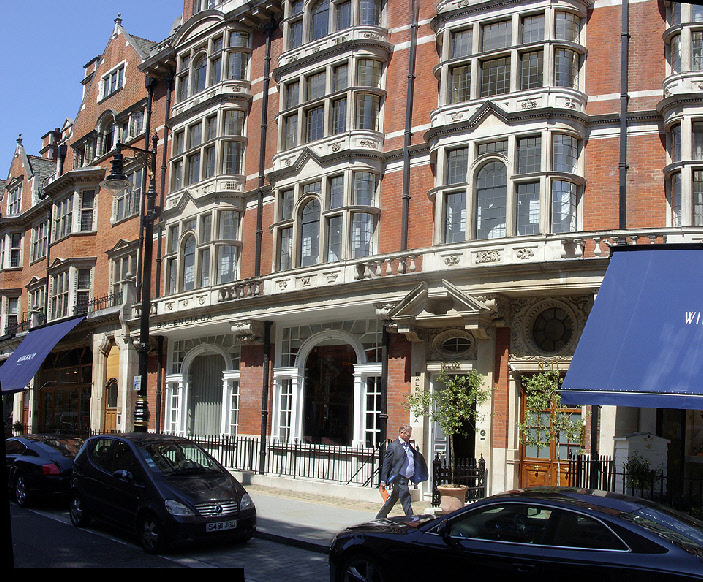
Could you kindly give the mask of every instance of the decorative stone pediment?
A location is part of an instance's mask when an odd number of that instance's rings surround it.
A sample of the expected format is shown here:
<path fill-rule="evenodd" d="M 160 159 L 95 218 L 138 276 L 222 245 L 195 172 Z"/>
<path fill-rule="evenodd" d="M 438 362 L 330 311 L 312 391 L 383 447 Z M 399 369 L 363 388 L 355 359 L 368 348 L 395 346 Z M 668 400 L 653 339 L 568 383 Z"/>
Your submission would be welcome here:
<path fill-rule="evenodd" d="M 495 314 L 495 310 L 478 300 L 464 293 L 446 280 L 442 280 L 441 285 L 432 289 L 426 282 L 422 282 L 392 308 L 384 313 L 391 326 L 400 333 L 404 333 L 411 341 L 420 341 L 423 332 L 431 329 L 454 328 L 469 330 L 477 338 L 488 338 L 488 329 L 492 324 Z"/>

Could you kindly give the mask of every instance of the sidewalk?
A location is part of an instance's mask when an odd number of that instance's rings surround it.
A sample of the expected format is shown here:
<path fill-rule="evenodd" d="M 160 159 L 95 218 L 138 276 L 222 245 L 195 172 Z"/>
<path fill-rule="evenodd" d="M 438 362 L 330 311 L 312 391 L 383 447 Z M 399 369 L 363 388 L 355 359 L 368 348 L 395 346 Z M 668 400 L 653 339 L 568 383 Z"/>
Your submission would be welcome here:
<path fill-rule="evenodd" d="M 257 508 L 257 537 L 288 544 L 318 552 L 327 553 L 334 536 L 345 527 L 373 520 L 383 502 L 379 494 L 377 505 L 362 502 L 277 489 L 266 486 L 249 484 L 246 487 Z M 414 502 L 413 509 L 416 514 L 425 513 L 430 506 L 429 502 Z M 403 515 L 399 502 L 393 509 L 390 516 Z"/>

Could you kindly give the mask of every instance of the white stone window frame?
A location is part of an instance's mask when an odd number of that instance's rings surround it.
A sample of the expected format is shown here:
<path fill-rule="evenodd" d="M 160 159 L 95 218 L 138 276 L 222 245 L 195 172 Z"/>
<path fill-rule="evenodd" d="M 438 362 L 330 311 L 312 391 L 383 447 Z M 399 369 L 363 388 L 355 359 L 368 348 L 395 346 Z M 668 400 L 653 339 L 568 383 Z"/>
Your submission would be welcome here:
<path fill-rule="evenodd" d="M 585 87 L 582 73 L 586 54 L 583 22 L 586 15 L 575 10 L 549 8 L 525 13 L 516 11 L 507 16 L 511 23 L 511 38 L 508 46 L 487 51 L 482 50 L 483 28 L 496 22 L 506 21 L 506 15 L 490 18 L 480 15 L 453 22 L 437 32 L 440 43 L 440 63 L 438 67 L 441 79 L 439 101 L 440 107 L 449 106 L 455 107 L 463 103 L 504 98 L 518 92 L 533 92 L 555 87 L 555 52 L 559 49 L 567 49 L 576 53 L 579 57 L 577 86 L 571 89 L 583 92 Z M 508 58 L 510 62 L 510 85 L 507 92 L 481 97 L 482 67 L 483 63 L 500 58 Z M 542 87 L 521 90 L 521 54 L 542 50 Z M 569 12 L 581 19 L 581 29 L 578 42 L 556 39 L 555 22 L 557 12 Z M 468 99 L 464 101 L 452 101 L 452 70 L 460 66 L 469 66 L 471 82 Z M 545 16 L 545 36 L 543 40 L 522 44 L 522 23 L 525 17 L 541 15 Z M 456 57 L 452 56 L 452 40 L 454 33 L 472 30 L 472 47 L 468 54 Z"/>
<path fill-rule="evenodd" d="M 318 2 L 304 2 L 302 11 L 293 13 L 294 2 L 290 0 L 284 3 L 283 38 L 284 52 L 297 50 L 309 44 L 318 42 L 331 35 L 341 33 L 357 26 L 383 28 L 386 24 L 386 2 L 382 0 L 377 1 L 380 5 L 378 22 L 373 24 L 361 23 L 361 0 L 351 0 L 351 11 L 350 26 L 341 28 L 337 28 L 337 14 L 338 6 L 345 3 L 345 0 L 330 0 L 329 5 L 327 34 L 318 38 L 312 39 L 312 13 Z M 294 44 L 291 37 L 293 26 L 302 23 L 300 44 Z"/>
<path fill-rule="evenodd" d="M 271 227 L 275 242 L 272 263 L 274 271 L 288 270 L 282 268 L 280 263 L 282 239 L 282 232 L 292 228 L 292 244 L 291 269 L 301 268 L 300 256 L 301 252 L 302 210 L 311 199 L 316 199 L 320 206 L 317 265 L 347 260 L 354 260 L 353 251 L 353 218 L 355 214 L 365 214 L 371 217 L 372 224 L 371 253 L 356 259 L 361 259 L 376 254 L 378 247 L 378 228 L 381 210 L 379 206 L 381 175 L 380 170 L 374 166 L 357 164 L 343 169 L 332 168 L 324 174 L 313 180 L 308 180 L 298 175 L 295 182 L 283 183 L 276 189 L 274 215 L 279 218 L 284 216 L 282 193 L 293 190 L 293 202 L 291 215 L 277 220 Z M 377 176 L 373 205 L 365 205 L 355 204 L 353 198 L 354 175 L 359 172 L 365 172 Z M 329 261 L 330 218 L 342 216 L 342 235 L 341 256 L 333 261 Z M 331 180 L 340 176 L 344 178 L 342 205 L 330 207 L 330 188 Z M 305 193 L 304 186 L 320 181 L 321 185 L 319 193 Z"/>
<path fill-rule="evenodd" d="M 507 173 L 506 232 L 505 238 L 517 236 L 517 203 L 518 185 L 539 182 L 539 233 L 551 233 L 552 183 L 559 180 L 573 183 L 577 190 L 576 219 L 576 231 L 583 223 L 582 193 L 585 182 L 584 175 L 583 137 L 567 127 L 556 127 L 548 129 L 526 129 L 522 132 L 503 136 L 497 135 L 488 140 L 463 141 L 459 138 L 440 147 L 438 152 L 436 173 L 437 185 L 430 194 L 434 198 L 437 211 L 434 232 L 435 244 L 452 244 L 445 241 L 447 209 L 446 205 L 449 195 L 458 192 L 465 192 L 466 203 L 465 214 L 465 242 L 476 240 L 476 179 L 481 167 L 489 161 L 498 161 L 506 165 Z M 578 150 L 576 164 L 573 172 L 557 172 L 553 170 L 552 147 L 554 135 L 568 135 L 578 140 Z M 522 174 L 517 172 L 518 144 L 521 138 L 540 137 L 540 171 Z M 468 155 L 466 180 L 447 184 L 447 156 L 449 152 L 467 147 Z M 503 139 L 508 139 L 507 149 L 500 153 L 478 154 L 478 145 L 483 142 L 498 141 Z"/>
<path fill-rule="evenodd" d="M 127 60 L 123 60 L 101 76 L 97 100 L 99 102 L 113 95 L 125 86 L 126 82 L 126 77 L 128 68 L 128 64 Z M 114 75 L 117 75 L 117 80 L 116 85 L 113 86 L 112 80 L 113 82 Z M 109 82 L 109 89 L 106 91 L 105 81 Z"/>
<path fill-rule="evenodd" d="M 289 367 L 275 367 L 273 374 L 273 403 L 271 431 L 272 437 L 281 440 L 285 440 L 281 419 L 281 397 L 286 381 L 292 385 L 291 406 L 289 413 L 289 432 L 287 440 L 303 439 L 304 392 L 305 365 L 312 348 L 321 343 L 332 341 L 351 346 L 357 354 L 353 372 L 353 413 L 352 418 L 353 430 L 351 447 L 365 447 L 366 431 L 366 382 L 369 377 L 381 377 L 382 364 L 378 362 L 368 362 L 364 348 L 359 337 L 340 330 L 326 329 L 312 335 L 304 340 L 296 356 L 294 365 Z M 282 331 L 278 331 L 276 342 L 276 353 L 280 353 L 281 347 Z"/>
<path fill-rule="evenodd" d="M 279 102 L 281 108 L 277 117 L 282 120 L 278 125 L 278 154 L 300 148 L 328 140 L 354 132 L 364 132 L 383 133 L 384 110 L 387 92 L 386 82 L 388 58 L 380 52 L 369 50 L 359 50 L 340 59 L 333 59 L 325 63 L 318 63 L 281 79 L 279 86 L 284 96 Z M 361 129 L 357 105 L 358 98 L 367 95 L 375 97 L 378 101 L 378 109 L 372 113 L 376 125 L 370 129 Z M 365 60 L 378 61 L 381 70 L 378 85 L 356 85 L 358 62 Z M 322 135 L 311 141 L 308 138 L 308 112 L 323 107 L 323 126 Z M 346 108 L 345 131 L 341 133 L 337 131 L 333 115 L 335 102 L 346 98 Z M 325 74 L 325 87 L 323 93 L 309 98 L 307 87 L 309 79 L 321 73 Z M 347 82 L 343 89 L 335 90 L 335 72 L 341 64 L 347 66 Z M 298 103 L 289 103 L 288 93 L 294 85 L 298 87 Z M 290 118 L 296 118 L 296 130 L 294 139 L 287 138 Z"/>

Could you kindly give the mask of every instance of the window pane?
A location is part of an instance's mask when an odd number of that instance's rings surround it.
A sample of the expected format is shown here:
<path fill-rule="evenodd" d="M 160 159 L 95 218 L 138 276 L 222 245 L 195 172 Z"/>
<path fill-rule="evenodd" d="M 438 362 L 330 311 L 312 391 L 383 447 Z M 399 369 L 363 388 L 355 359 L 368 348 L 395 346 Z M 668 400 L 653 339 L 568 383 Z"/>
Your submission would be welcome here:
<path fill-rule="evenodd" d="M 472 49 L 472 29 L 458 31 L 453 32 L 451 38 L 452 42 L 451 49 L 451 58 L 458 58 L 470 56 Z"/>
<path fill-rule="evenodd" d="M 692 59 L 691 66 L 693 71 L 699 71 L 703 70 L 703 32 L 691 32 L 692 54 Z"/>
<path fill-rule="evenodd" d="M 680 173 L 677 173 L 672 176 L 671 183 L 671 198 L 672 220 L 672 226 L 676 227 L 681 226 L 681 178 Z"/>
<path fill-rule="evenodd" d="M 309 143 L 315 141 L 324 137 L 324 106 L 320 106 L 311 109 L 306 112 L 306 141 Z"/>
<path fill-rule="evenodd" d="M 541 136 L 535 136 L 518 139 L 518 173 L 524 173 L 539 172 L 541 169 Z"/>
<path fill-rule="evenodd" d="M 347 1 L 336 4 L 336 30 L 343 30 L 351 26 L 351 1 Z"/>
<path fill-rule="evenodd" d="M 545 27 L 544 25 L 545 21 L 544 14 L 524 17 L 522 23 L 522 35 L 521 42 L 524 44 L 535 42 L 543 41 L 545 37 Z"/>
<path fill-rule="evenodd" d="M 219 240 L 235 240 L 238 238 L 239 218 L 239 213 L 236 211 L 221 211 L 219 217 Z"/>
<path fill-rule="evenodd" d="M 463 183 L 467 181 L 468 159 L 468 148 L 459 148 L 448 151 L 447 156 L 447 174 L 446 183 L 448 184 Z"/>
<path fill-rule="evenodd" d="M 182 290 L 186 291 L 194 289 L 195 283 L 195 236 L 188 236 L 184 244 L 183 251 L 183 281 Z"/>
<path fill-rule="evenodd" d="M 311 40 L 315 40 L 323 37 L 328 34 L 329 20 L 329 0 L 320 0 L 313 8 L 311 12 Z"/>
<path fill-rule="evenodd" d="M 483 36 L 482 51 L 488 51 L 500 49 L 510 46 L 511 42 L 511 20 L 506 20 L 504 21 L 497 22 L 490 24 L 484 25 L 483 30 Z"/>
<path fill-rule="evenodd" d="M 324 97 L 326 90 L 325 86 L 326 84 L 326 75 L 324 71 L 310 76 L 306 80 L 306 98 L 308 101 Z"/>
<path fill-rule="evenodd" d="M 540 50 L 521 54 L 521 89 L 524 90 L 541 87 L 543 83 L 543 51 Z"/>
<path fill-rule="evenodd" d="M 578 88 L 579 56 L 575 51 L 568 49 L 555 49 L 555 85 L 561 87 Z"/>
<path fill-rule="evenodd" d="M 292 268 L 292 228 L 285 228 L 280 231 L 279 265 L 279 270 L 287 270 Z"/>
<path fill-rule="evenodd" d="M 562 134 L 553 134 L 552 169 L 556 172 L 561 172 L 576 173 L 578 165 L 578 140 L 574 137 Z"/>
<path fill-rule="evenodd" d="M 480 171 L 477 178 L 476 239 L 491 239 L 505 236 L 507 191 L 507 170 L 505 164 L 498 162 L 489 162 Z"/>
<path fill-rule="evenodd" d="M 286 220 L 292 218 L 293 213 L 294 195 L 294 189 L 288 189 L 281 192 L 280 197 L 280 220 Z"/>
<path fill-rule="evenodd" d="M 353 258 L 367 257 L 373 254 L 373 215 L 365 213 L 354 213 L 352 221 L 352 254 Z"/>
<path fill-rule="evenodd" d="M 552 184 L 552 218 L 551 223 L 552 233 L 574 232 L 576 229 L 576 186 L 570 182 L 559 180 L 555 180 Z"/>
<path fill-rule="evenodd" d="M 357 106 L 356 115 L 356 125 L 357 129 L 362 129 L 378 131 L 378 115 L 380 107 L 380 99 L 377 95 L 371 94 L 366 94 L 362 93 L 357 95 L 356 102 Z"/>
<path fill-rule="evenodd" d="M 234 80 L 242 80 L 246 79 L 246 71 L 248 60 L 248 54 L 240 51 L 236 51 L 228 54 L 228 78 Z"/>
<path fill-rule="evenodd" d="M 481 96 L 484 97 L 508 93 L 510 89 L 510 57 L 494 59 L 482 62 Z"/>
<path fill-rule="evenodd" d="M 284 131 L 284 150 L 290 149 L 296 147 L 297 143 L 298 119 L 297 115 L 295 114 L 285 118 L 284 123 L 285 124 Z"/>
<path fill-rule="evenodd" d="M 319 255 L 319 231 L 320 209 L 319 203 L 315 200 L 312 200 L 305 205 L 302 213 L 301 230 L 301 242 L 300 263 L 302 267 L 317 264 Z"/>
<path fill-rule="evenodd" d="M 346 131 L 347 101 L 346 97 L 332 101 L 332 125 L 331 130 L 332 134 L 338 134 Z"/>
<path fill-rule="evenodd" d="M 458 103 L 470 100 L 471 80 L 471 65 L 465 65 L 463 66 L 453 67 L 451 70 L 451 88 L 450 103 Z"/>
<path fill-rule="evenodd" d="M 344 180 L 343 176 L 336 176 L 331 178 L 329 184 L 329 209 L 335 209 L 340 207 L 343 205 L 344 195 Z"/>
<path fill-rule="evenodd" d="M 242 169 L 243 155 L 243 144 L 240 142 L 225 142 L 223 146 L 223 172 L 226 174 L 239 174 L 243 173 Z"/>
<path fill-rule="evenodd" d="M 361 86 L 380 87 L 381 73 L 381 62 L 373 59 L 359 59 L 357 66 L 357 85 Z"/>
<path fill-rule="evenodd" d="M 375 201 L 376 175 L 369 172 L 354 172 L 353 177 L 353 186 L 354 204 L 370 206 L 374 205 Z"/>
<path fill-rule="evenodd" d="M 342 247 L 343 235 L 342 231 L 343 225 L 343 217 L 340 215 L 328 218 L 328 246 L 327 261 L 330 262 L 341 260 L 342 256 Z"/>
<path fill-rule="evenodd" d="M 579 41 L 580 19 L 578 16 L 572 13 L 562 12 L 557 12 L 555 19 L 555 35 L 556 39 L 577 42 Z"/>
<path fill-rule="evenodd" d="M 359 6 L 360 12 L 360 25 L 380 26 L 381 22 L 381 4 L 380 0 L 360 0 Z"/>
<path fill-rule="evenodd" d="M 466 194 L 463 190 L 462 192 L 451 193 L 446 195 L 445 239 L 445 243 L 463 242 L 466 238 Z"/>
<path fill-rule="evenodd" d="M 224 120 L 224 135 L 233 136 L 239 136 L 243 135 L 244 115 L 244 111 L 232 110 L 225 111 Z"/>
<path fill-rule="evenodd" d="M 286 88 L 286 95 L 285 108 L 287 109 L 298 105 L 300 101 L 300 81 L 294 81 L 296 82 L 289 83 Z"/>
<path fill-rule="evenodd" d="M 539 234 L 539 209 L 540 201 L 539 182 L 532 182 L 524 184 L 518 184 L 517 189 L 517 235 L 520 236 Z"/>
<path fill-rule="evenodd" d="M 693 122 L 692 125 L 693 138 L 692 149 L 692 155 L 694 160 L 703 160 L 703 122 Z"/>
<path fill-rule="evenodd" d="M 699 226 L 703 225 L 703 171 L 698 170 L 693 172 L 693 202 L 692 200 L 693 208 L 693 226 Z"/>
<path fill-rule="evenodd" d="M 228 283 L 236 280 L 236 260 L 237 254 L 235 246 L 227 245 L 217 246 L 218 252 L 218 284 Z"/>

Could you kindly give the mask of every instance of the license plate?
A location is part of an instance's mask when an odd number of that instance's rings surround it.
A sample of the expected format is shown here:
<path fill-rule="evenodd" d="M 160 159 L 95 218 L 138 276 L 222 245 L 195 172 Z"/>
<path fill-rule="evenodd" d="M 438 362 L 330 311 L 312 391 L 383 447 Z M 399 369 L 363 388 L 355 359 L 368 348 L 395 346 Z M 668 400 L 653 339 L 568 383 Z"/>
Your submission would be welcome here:
<path fill-rule="evenodd" d="M 235 529 L 237 526 L 237 520 L 230 520 L 230 521 L 207 523 L 206 526 L 206 532 L 214 532 Z"/>

